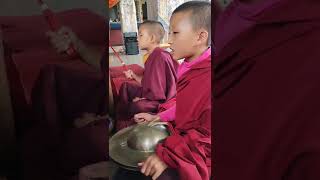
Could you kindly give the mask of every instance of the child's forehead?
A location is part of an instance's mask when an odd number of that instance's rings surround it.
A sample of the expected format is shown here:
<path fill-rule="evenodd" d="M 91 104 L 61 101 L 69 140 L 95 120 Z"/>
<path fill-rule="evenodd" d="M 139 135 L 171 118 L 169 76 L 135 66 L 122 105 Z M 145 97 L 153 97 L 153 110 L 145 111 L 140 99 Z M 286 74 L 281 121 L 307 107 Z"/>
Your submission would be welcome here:
<path fill-rule="evenodd" d="M 147 29 L 145 25 L 141 25 L 139 28 L 139 32 L 144 33 L 142 32 L 147 32 Z"/>
<path fill-rule="evenodd" d="M 151 32 L 150 28 L 142 27 L 140 27 L 138 31 L 139 34 L 142 34 L 147 36 L 152 34 L 152 30 Z"/>
<path fill-rule="evenodd" d="M 172 28 L 182 25 L 182 26 L 184 25 L 188 25 L 192 26 L 191 14 L 190 11 L 186 11 L 184 12 L 179 12 L 172 15 L 170 19 L 170 28 Z"/>

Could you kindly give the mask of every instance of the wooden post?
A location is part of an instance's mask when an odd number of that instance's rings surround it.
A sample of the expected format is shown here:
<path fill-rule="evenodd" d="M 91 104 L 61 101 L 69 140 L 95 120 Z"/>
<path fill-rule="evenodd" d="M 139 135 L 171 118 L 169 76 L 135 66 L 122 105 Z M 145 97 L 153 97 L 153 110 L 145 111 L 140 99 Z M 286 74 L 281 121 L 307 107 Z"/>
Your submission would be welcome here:
<path fill-rule="evenodd" d="M 135 4 L 134 0 L 121 0 L 120 3 L 120 15 L 122 31 L 123 33 L 128 32 L 138 32 L 137 21 Z"/>
<path fill-rule="evenodd" d="M 158 20 L 158 0 L 150 0 L 146 1 L 147 3 L 147 8 L 148 20 Z"/>
<path fill-rule="evenodd" d="M 135 0 L 136 4 L 137 16 L 137 20 L 138 22 L 142 22 L 143 20 L 142 4 L 142 0 Z"/>

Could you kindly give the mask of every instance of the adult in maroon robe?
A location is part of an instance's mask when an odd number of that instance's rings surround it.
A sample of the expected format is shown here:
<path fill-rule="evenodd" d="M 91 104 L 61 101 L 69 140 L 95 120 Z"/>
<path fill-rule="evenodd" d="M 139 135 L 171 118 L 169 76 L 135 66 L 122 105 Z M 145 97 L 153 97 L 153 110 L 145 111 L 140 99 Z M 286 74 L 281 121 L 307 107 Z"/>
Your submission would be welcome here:
<path fill-rule="evenodd" d="M 38 79 L 33 90 L 33 96 L 32 100 L 35 120 L 32 126 L 23 139 L 23 155 L 24 179 L 64 179 L 78 174 L 78 168 L 101 161 L 107 160 L 108 156 L 108 120 L 103 120 L 92 123 L 80 128 L 75 128 L 73 125 L 75 119 L 80 117 L 84 112 L 88 112 L 102 115 L 107 113 L 107 90 L 106 77 L 101 76 L 103 74 L 83 63 L 70 62 L 65 64 L 51 64 L 42 69 Z M 108 69 L 104 67 L 104 72 Z"/>
<path fill-rule="evenodd" d="M 176 93 L 176 80 L 177 82 L 176 72 L 178 65 L 177 61 L 174 61 L 169 53 L 164 50 L 160 48 L 155 48 L 148 58 L 145 64 L 145 69 L 141 83 L 141 85 L 130 83 L 123 83 L 120 89 L 119 94 L 119 101 L 116 106 L 116 129 L 119 130 L 134 124 L 133 115 L 142 112 L 157 112 L 159 104 L 164 103 L 165 101 L 174 97 Z M 145 98 L 136 102 L 133 102 L 134 97 Z"/>
<path fill-rule="evenodd" d="M 320 2 L 309 0 L 276 0 L 249 2 L 234 0 L 221 15 L 217 23 L 215 37 L 216 55 L 214 67 L 215 77 L 213 89 L 214 95 L 214 150 L 214 179 L 225 180 L 235 179 L 256 180 L 315 180 L 320 179 L 320 110 L 320 80 L 320 50 Z"/>
<path fill-rule="evenodd" d="M 180 77 L 177 84 L 176 107 L 176 117 L 175 121 L 172 121 L 172 129 L 173 135 L 167 137 L 165 141 L 157 146 L 156 153 L 169 167 L 177 170 L 179 174 L 179 179 L 188 180 L 208 180 L 211 175 L 211 105 L 212 101 L 211 90 L 211 56 L 206 59 L 192 66 L 191 69 Z"/>

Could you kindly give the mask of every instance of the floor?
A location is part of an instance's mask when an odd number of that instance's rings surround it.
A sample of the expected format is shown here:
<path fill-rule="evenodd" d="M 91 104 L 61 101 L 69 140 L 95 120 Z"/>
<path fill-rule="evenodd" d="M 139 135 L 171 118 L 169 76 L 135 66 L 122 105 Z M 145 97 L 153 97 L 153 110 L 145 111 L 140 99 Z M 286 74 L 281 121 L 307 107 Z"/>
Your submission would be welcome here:
<path fill-rule="evenodd" d="M 121 53 L 123 51 L 123 47 L 121 46 L 116 46 L 112 48 L 116 49 L 114 50 L 118 52 L 120 51 L 120 57 L 124 62 L 124 63 L 129 64 L 137 64 L 143 67 L 144 67 L 143 60 L 143 55 L 147 52 L 143 51 L 140 51 L 140 54 L 136 55 L 126 55 L 123 53 Z M 121 66 L 121 64 L 117 57 L 114 53 L 110 47 L 109 49 L 109 67 L 116 66 Z"/>
<path fill-rule="evenodd" d="M 102 161 L 104 162 L 100 162 L 86 166 L 80 169 L 79 172 L 79 180 L 98 179 L 106 179 L 107 176 L 110 180 L 112 180 L 113 175 L 118 168 L 116 164 L 111 161 Z"/>

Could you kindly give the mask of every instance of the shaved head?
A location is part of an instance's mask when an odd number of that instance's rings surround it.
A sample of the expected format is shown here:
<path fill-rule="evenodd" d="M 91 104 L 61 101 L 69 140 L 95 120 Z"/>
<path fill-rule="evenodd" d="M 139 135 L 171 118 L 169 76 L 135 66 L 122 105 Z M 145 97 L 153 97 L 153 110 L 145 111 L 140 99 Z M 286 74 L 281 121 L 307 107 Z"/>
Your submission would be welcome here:
<path fill-rule="evenodd" d="M 211 4 L 210 2 L 202 1 L 189 1 L 185 3 L 184 3 L 175 9 L 172 14 L 173 15 L 177 13 L 187 13 L 189 14 L 188 17 L 194 30 L 198 30 L 202 28 L 206 30 L 207 31 L 209 36 L 208 41 L 210 41 L 211 37 Z"/>
<path fill-rule="evenodd" d="M 164 27 L 163 26 L 160 22 L 156 21 L 147 20 L 145 21 L 144 22 L 140 24 L 139 28 L 145 28 L 148 32 L 150 35 L 154 35 L 156 39 L 156 42 L 159 43 L 161 42 L 164 37 L 165 33 Z"/>

